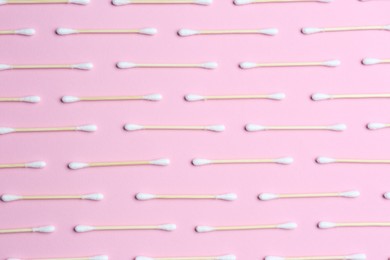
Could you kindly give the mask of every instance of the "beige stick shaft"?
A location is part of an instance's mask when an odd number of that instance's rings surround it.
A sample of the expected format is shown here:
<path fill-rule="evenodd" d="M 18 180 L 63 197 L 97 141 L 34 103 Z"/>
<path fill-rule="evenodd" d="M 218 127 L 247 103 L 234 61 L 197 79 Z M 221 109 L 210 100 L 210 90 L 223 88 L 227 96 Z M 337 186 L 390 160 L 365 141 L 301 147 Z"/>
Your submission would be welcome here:
<path fill-rule="evenodd" d="M 283 259 L 290 260 L 335 260 L 346 259 L 345 256 L 307 256 L 305 257 L 286 257 Z"/>
<path fill-rule="evenodd" d="M 390 160 L 381 160 L 363 159 L 336 159 L 336 162 L 343 163 L 364 163 L 371 164 L 369 163 L 376 164 L 382 164 L 380 163 L 386 164 L 390 163 Z"/>
<path fill-rule="evenodd" d="M 88 166 L 91 167 L 97 167 L 114 166 L 119 166 L 136 165 L 148 165 L 151 163 L 148 161 L 128 161 L 124 162 L 96 162 L 88 163 Z"/>
<path fill-rule="evenodd" d="M 60 4 L 64 3 L 64 4 L 69 2 L 66 0 L 7 0 L 7 4 L 46 4 L 44 3 L 51 4 L 56 4 L 56 3 Z"/>
<path fill-rule="evenodd" d="M 159 226 L 94 226 L 94 230 L 151 230 L 160 229 Z"/>
<path fill-rule="evenodd" d="M 21 101 L 21 99 L 16 97 L 2 97 L 1 99 L 0 97 L 0 102 L 14 102 Z"/>
<path fill-rule="evenodd" d="M 30 195 L 32 196 L 28 195 L 30 196 L 22 196 L 21 199 L 24 200 L 49 200 L 66 199 L 82 199 L 83 195 Z"/>
<path fill-rule="evenodd" d="M 322 62 L 290 62 L 288 63 L 257 63 L 256 66 L 259 67 L 295 67 L 312 66 L 322 66 L 325 64 Z"/>
<path fill-rule="evenodd" d="M 214 230 L 220 231 L 231 230 L 248 230 L 265 229 L 272 229 L 277 228 L 278 225 L 255 225 L 253 226 L 226 226 L 214 227 Z"/>
<path fill-rule="evenodd" d="M 33 229 L 31 228 L 19 228 L 17 229 L 0 229 L 0 234 L 19 233 L 26 233 L 33 232 Z"/>
<path fill-rule="evenodd" d="M 204 126 L 154 126 L 148 125 L 150 126 L 143 126 L 143 129 L 150 130 L 204 130 L 207 128 Z"/>
<path fill-rule="evenodd" d="M 302 2 L 318 2 L 318 0 L 255 0 L 252 2 L 257 3 L 285 3 Z"/>
<path fill-rule="evenodd" d="M 205 96 L 204 99 L 209 100 L 229 99 L 264 99 L 269 98 L 269 95 L 225 95 L 221 96 Z"/>
<path fill-rule="evenodd" d="M 301 194 L 277 194 L 277 197 L 280 198 L 309 198 L 326 197 L 338 197 L 341 195 L 338 193 L 303 193 Z"/>
<path fill-rule="evenodd" d="M 201 67 L 201 64 L 137 64 L 136 67 L 140 67 L 155 68 L 186 68 Z"/>
<path fill-rule="evenodd" d="M 142 100 L 145 98 L 142 96 L 98 96 L 96 97 L 80 97 L 79 100 L 86 101 L 96 101 L 113 100 Z"/>
<path fill-rule="evenodd" d="M 347 31 L 352 31 L 369 30 L 383 30 L 385 29 L 384 26 L 353 26 L 349 27 L 338 27 L 322 28 L 322 31 L 325 32 L 330 32 Z"/>
<path fill-rule="evenodd" d="M 155 199 L 213 199 L 217 197 L 214 195 L 156 195 Z"/>
<path fill-rule="evenodd" d="M 79 257 L 77 258 L 35 258 L 30 260 L 88 260 L 92 258 L 88 257 Z"/>
<path fill-rule="evenodd" d="M 329 128 L 329 126 L 265 126 L 266 130 L 328 130 Z"/>
<path fill-rule="evenodd" d="M 12 69 L 71 69 L 72 67 L 72 65 L 68 64 L 44 64 L 42 65 L 11 65 Z"/>
<path fill-rule="evenodd" d="M 219 259 L 215 256 L 216 257 L 209 257 L 205 256 L 207 257 L 168 257 L 158 258 L 154 258 L 152 259 L 159 260 L 212 260 Z"/>
<path fill-rule="evenodd" d="M 96 33 L 112 34 L 123 33 L 138 33 L 141 31 L 138 29 L 76 29 L 77 32 L 80 33 L 88 34 L 89 33 L 93 34 Z"/>
<path fill-rule="evenodd" d="M 2 35 L 15 34 L 15 31 L 13 30 L 1 30 L 0 33 L 0 35 Z"/>
<path fill-rule="evenodd" d="M 131 3 L 134 4 L 190 4 L 195 3 L 194 1 L 190 0 L 132 0 Z"/>
<path fill-rule="evenodd" d="M 49 127 L 47 128 L 14 128 L 15 131 L 13 132 L 49 132 L 66 131 L 75 131 L 78 129 L 75 127 Z"/>
<path fill-rule="evenodd" d="M 334 99 L 351 99 L 368 98 L 390 98 L 390 94 L 334 94 L 336 95 L 331 95 L 331 98 Z"/>
<path fill-rule="evenodd" d="M 275 159 L 237 159 L 235 160 L 211 160 L 211 163 L 218 164 L 228 164 L 232 163 L 236 164 L 241 163 L 245 164 L 246 163 L 274 163 L 275 161 Z"/>
<path fill-rule="evenodd" d="M 388 227 L 390 226 L 390 222 L 365 222 L 355 223 L 351 222 L 353 223 L 335 223 L 336 227 Z"/>
<path fill-rule="evenodd" d="M 244 34 L 259 33 L 260 30 L 258 29 L 237 29 L 235 30 L 197 30 L 197 34 Z"/>
<path fill-rule="evenodd" d="M 25 168 L 26 166 L 26 164 L 24 163 L 17 163 L 13 164 L 0 164 L 0 169 L 5 168 Z"/>

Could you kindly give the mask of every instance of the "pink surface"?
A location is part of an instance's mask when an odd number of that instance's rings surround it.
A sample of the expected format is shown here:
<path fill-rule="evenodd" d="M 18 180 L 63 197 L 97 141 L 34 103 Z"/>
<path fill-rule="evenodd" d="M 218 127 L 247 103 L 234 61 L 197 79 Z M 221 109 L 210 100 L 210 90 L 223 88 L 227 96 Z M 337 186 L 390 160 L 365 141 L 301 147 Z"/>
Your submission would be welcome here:
<path fill-rule="evenodd" d="M 0 63 L 61 63 L 94 62 L 95 68 L 91 71 L 0 71 L 0 96 L 40 95 L 43 101 L 38 104 L 0 104 L 0 126 L 57 126 L 96 123 L 100 129 L 95 133 L 57 133 L 13 134 L 0 137 L 1 163 L 45 160 L 49 165 L 43 170 L 1 170 L 0 192 L 19 194 L 63 194 L 101 192 L 106 196 L 102 202 L 76 201 L 48 201 L 1 203 L 1 228 L 26 227 L 52 224 L 58 228 L 54 234 L 0 235 L 0 258 L 25 257 L 75 256 L 106 254 L 112 259 L 129 259 L 138 255 L 163 256 L 236 254 L 239 259 L 260 259 L 267 255 L 324 255 L 366 253 L 370 259 L 385 259 L 390 256 L 389 246 L 390 230 L 386 228 L 367 228 L 320 230 L 316 228 L 317 221 L 390 221 L 390 203 L 380 196 L 390 189 L 390 168 L 386 165 L 318 165 L 313 160 L 318 156 L 383 159 L 390 159 L 389 130 L 367 131 L 364 125 L 369 122 L 389 122 L 390 103 L 386 100 L 342 100 L 314 102 L 309 98 L 312 93 L 369 93 L 390 92 L 389 66 L 362 66 L 359 61 L 365 57 L 390 58 L 390 33 L 385 31 L 333 33 L 304 36 L 298 31 L 306 26 L 377 25 L 389 23 L 390 2 L 342 0 L 329 4 L 280 4 L 235 6 L 229 1 L 216 1 L 212 6 L 111 6 L 109 1 L 95 1 L 87 6 L 58 5 L 54 6 L 0 6 L 0 24 L 3 29 L 33 27 L 38 31 L 34 37 L 4 36 L 0 38 Z M 347 132 L 268 132 L 248 133 L 242 129 L 246 123 L 271 124 L 324 124 L 347 123 Z M 343 191 L 357 189 L 363 194 L 357 199 L 310 199 L 261 202 L 256 198 L 260 192 L 306 192 Z M 226 124 L 227 130 L 223 133 L 201 132 L 125 132 L 122 128 L 125 123 L 148 124 Z M 234 202 L 212 201 L 135 201 L 134 196 L 137 192 L 191 194 L 236 192 L 240 199 Z M 160 93 L 165 97 L 161 102 L 123 102 L 62 104 L 59 100 L 64 95 L 132 95 Z M 59 26 L 73 28 L 97 28 L 156 27 L 160 32 L 155 36 L 123 35 L 92 35 L 56 36 L 53 31 Z M 71 171 L 65 166 L 72 161 L 113 161 L 164 158 L 172 159 L 168 167 L 131 167 L 99 168 Z M 338 68 L 283 68 L 240 70 L 237 65 L 243 61 L 302 61 L 340 59 L 343 65 Z M 195 156 L 213 159 L 234 158 L 279 157 L 292 156 L 296 161 L 291 165 L 222 165 L 195 167 L 189 164 Z M 181 28 L 201 29 L 253 28 L 278 27 L 281 33 L 275 37 L 255 35 L 177 37 L 176 31 Z M 300 227 L 295 231 L 272 230 L 197 234 L 194 230 L 195 225 L 236 225 L 281 223 L 296 221 Z M 190 103 L 183 100 L 184 94 L 249 94 L 285 92 L 288 97 L 282 101 L 215 101 Z M 76 224 L 101 225 L 163 224 L 174 223 L 179 227 L 175 232 L 148 231 L 75 233 L 72 229 Z M 213 71 L 198 69 L 149 69 L 117 70 L 114 64 L 119 61 L 182 63 L 217 61 L 221 67 Z"/>

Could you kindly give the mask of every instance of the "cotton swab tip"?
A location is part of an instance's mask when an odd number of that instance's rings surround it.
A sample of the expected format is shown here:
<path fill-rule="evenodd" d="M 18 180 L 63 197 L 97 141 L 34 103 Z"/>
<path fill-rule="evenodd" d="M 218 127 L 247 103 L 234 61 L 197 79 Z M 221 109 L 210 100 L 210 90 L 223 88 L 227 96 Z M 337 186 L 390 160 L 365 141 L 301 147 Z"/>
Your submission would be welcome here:
<path fill-rule="evenodd" d="M 223 125 L 212 125 L 210 126 L 206 126 L 205 129 L 211 131 L 217 132 L 221 132 L 225 131 L 225 126 Z"/>
<path fill-rule="evenodd" d="M 206 165 L 211 163 L 211 160 L 203 159 L 193 159 L 192 162 L 193 165 L 196 166 Z"/>
<path fill-rule="evenodd" d="M 280 229 L 292 230 L 297 228 L 298 227 L 297 223 L 291 222 L 287 223 L 285 223 L 283 224 L 277 225 L 277 228 Z"/>
<path fill-rule="evenodd" d="M 317 163 L 321 164 L 325 164 L 332 163 L 336 162 L 336 160 L 332 158 L 326 157 L 317 157 L 316 160 Z"/>
<path fill-rule="evenodd" d="M 97 126 L 95 125 L 84 125 L 82 126 L 77 126 L 76 129 L 78 131 L 90 132 L 94 132 L 97 131 Z"/>
<path fill-rule="evenodd" d="M 385 197 L 383 198 L 390 199 L 390 192 L 386 192 L 383 196 Z"/>
<path fill-rule="evenodd" d="M 252 0 L 234 0 L 234 4 L 237 5 L 242 5 L 249 4 L 253 2 Z"/>
<path fill-rule="evenodd" d="M 218 67 L 218 63 L 216 62 L 207 62 L 205 63 L 204 63 L 200 65 L 202 68 L 209 69 L 216 69 Z"/>
<path fill-rule="evenodd" d="M 194 3 L 202 5 L 211 5 L 213 1 L 214 0 L 195 0 L 195 2 Z"/>
<path fill-rule="evenodd" d="M 140 29 L 139 32 L 139 33 L 147 35 L 153 35 L 157 34 L 158 30 L 155 28 L 142 28 L 144 29 Z"/>
<path fill-rule="evenodd" d="M 154 165 L 165 166 L 169 165 L 170 164 L 170 160 L 165 158 L 161 159 L 150 161 L 150 164 Z"/>
<path fill-rule="evenodd" d="M 257 64 L 253 62 L 241 62 L 239 65 L 240 68 L 242 69 L 246 69 L 255 68 Z"/>
<path fill-rule="evenodd" d="M 267 256 L 266 255 L 265 260 L 285 260 L 285 258 L 276 256 Z"/>
<path fill-rule="evenodd" d="M 122 69 L 124 69 L 133 68 L 137 66 L 137 64 L 129 62 L 119 62 L 116 64 L 117 68 Z"/>
<path fill-rule="evenodd" d="M 158 228 L 161 230 L 168 231 L 172 231 L 177 229 L 175 228 L 177 228 L 175 224 L 163 224 L 165 225 L 160 225 Z"/>
<path fill-rule="evenodd" d="M 5 134 L 11 133 L 15 131 L 15 130 L 14 128 L 4 127 L 0 127 L 0 135 Z"/>
<path fill-rule="evenodd" d="M 112 3 L 114 5 L 118 6 L 122 5 L 131 4 L 131 1 L 129 0 L 113 0 Z"/>
<path fill-rule="evenodd" d="M 87 70 L 91 70 L 93 68 L 93 64 L 91 63 L 79 63 L 81 64 L 76 64 L 72 65 L 73 70 L 74 69 Z"/>
<path fill-rule="evenodd" d="M 345 258 L 348 260 L 363 260 L 367 259 L 367 256 L 364 254 L 352 254 L 354 255 L 349 255 Z"/>
<path fill-rule="evenodd" d="M 198 31 L 190 29 L 181 29 L 178 31 L 178 35 L 181 36 L 189 36 L 198 34 Z"/>
<path fill-rule="evenodd" d="M 103 194 L 99 193 L 95 193 L 93 194 L 89 194 L 82 196 L 82 199 L 87 200 L 91 200 L 98 201 L 103 200 L 104 196 Z"/>
<path fill-rule="evenodd" d="M 62 102 L 65 103 L 71 103 L 75 102 L 80 101 L 80 98 L 73 96 L 63 96 L 61 99 Z"/>
<path fill-rule="evenodd" d="M 47 165 L 46 162 L 42 161 L 37 161 L 33 162 L 27 163 L 25 165 L 26 168 L 43 168 Z"/>
<path fill-rule="evenodd" d="M 185 100 L 190 102 L 197 101 L 205 100 L 205 98 L 203 96 L 195 94 L 189 94 L 185 96 Z"/>
<path fill-rule="evenodd" d="M 34 228 L 32 228 L 33 233 L 34 232 L 45 233 L 50 233 L 55 231 L 55 227 L 50 225 L 51 226 L 45 226 Z"/>
<path fill-rule="evenodd" d="M 380 129 L 387 127 L 387 125 L 382 123 L 369 123 L 368 125 L 367 123 L 367 128 L 371 130 L 375 130 Z"/>
<path fill-rule="evenodd" d="M 282 100 L 286 98 L 286 97 L 285 93 L 275 93 L 268 96 L 269 99 L 278 100 Z"/>
<path fill-rule="evenodd" d="M 216 199 L 229 201 L 233 201 L 237 199 L 238 198 L 237 194 L 233 193 L 230 193 L 226 194 L 218 195 L 217 194 Z"/>
<path fill-rule="evenodd" d="M 323 29 L 321 28 L 305 27 L 307 28 L 303 28 L 301 31 L 302 33 L 307 35 L 311 34 L 320 33 L 318 32 L 323 32 Z"/>
<path fill-rule="evenodd" d="M 86 5 L 90 3 L 90 0 L 68 0 L 69 3 L 74 4 Z"/>
<path fill-rule="evenodd" d="M 196 230 L 198 233 L 210 232 L 215 230 L 216 229 L 210 226 L 198 226 L 197 225 Z"/>
<path fill-rule="evenodd" d="M 0 70 L 3 70 L 12 69 L 12 66 L 7 64 L 0 64 Z"/>
<path fill-rule="evenodd" d="M 343 131 L 347 129 L 347 125 L 345 124 L 334 124 L 336 125 L 329 126 L 328 129 L 334 131 Z"/>
<path fill-rule="evenodd" d="M 228 255 L 220 256 L 216 257 L 216 260 L 236 260 L 236 256 L 231 254 L 232 255 Z"/>
<path fill-rule="evenodd" d="M 149 94 L 151 95 L 147 95 L 143 96 L 144 101 L 145 100 L 154 101 L 159 101 L 163 99 L 161 98 L 163 98 L 161 94 Z"/>
<path fill-rule="evenodd" d="M 87 163 L 76 162 L 72 162 L 68 164 L 68 167 L 73 170 L 81 169 L 84 168 L 89 167 L 89 164 Z"/>
<path fill-rule="evenodd" d="M 136 196 L 135 196 L 137 200 L 149 200 L 157 198 L 155 197 L 157 196 L 153 194 L 143 193 L 137 193 Z"/>
<path fill-rule="evenodd" d="M 259 30 L 259 33 L 271 36 L 274 36 L 278 34 L 279 32 L 280 31 L 276 28 L 270 28 L 266 29 L 263 29 Z"/>
<path fill-rule="evenodd" d="M 331 97 L 330 95 L 322 93 L 316 93 L 312 95 L 311 98 L 314 101 L 318 101 L 330 99 Z"/>
<path fill-rule="evenodd" d="M 92 226 L 82 225 L 77 225 L 74 229 L 75 231 L 79 233 L 91 231 L 95 230 L 96 229 Z"/>
<path fill-rule="evenodd" d="M 57 34 L 60 35 L 65 35 L 74 34 L 78 33 L 78 31 L 74 29 L 66 28 L 57 28 L 56 31 Z"/>
<path fill-rule="evenodd" d="M 336 227 L 336 224 L 332 222 L 328 222 L 322 221 L 324 222 L 319 222 L 318 225 L 319 228 L 322 229 L 327 229 Z"/>
<path fill-rule="evenodd" d="M 108 260 L 109 259 L 107 255 L 100 255 L 98 256 L 94 256 L 89 258 L 89 260 Z"/>
<path fill-rule="evenodd" d="M 323 65 L 329 67 L 336 67 L 341 65 L 341 61 L 339 60 L 331 60 L 324 62 Z"/>
<path fill-rule="evenodd" d="M 248 124 L 245 126 L 245 130 L 250 132 L 261 131 L 266 130 L 266 127 L 260 125 L 252 124 Z"/>
<path fill-rule="evenodd" d="M 362 60 L 362 64 L 367 65 L 373 65 L 381 63 L 381 60 L 380 59 L 372 58 L 366 58 Z"/>
<path fill-rule="evenodd" d="M 9 202 L 18 200 L 22 199 L 22 196 L 16 195 L 7 194 L 3 194 L 1 197 L 1 200 L 4 202 Z"/>
<path fill-rule="evenodd" d="M 38 96 L 25 96 L 27 97 L 23 97 L 22 96 L 21 101 L 31 103 L 36 103 L 40 102 L 41 98 Z"/>
<path fill-rule="evenodd" d="M 124 127 L 125 130 L 130 131 L 134 131 L 144 129 L 144 127 L 140 125 L 132 124 L 126 124 Z"/>
<path fill-rule="evenodd" d="M 276 161 L 274 162 L 281 164 L 292 164 L 294 161 L 295 160 L 291 157 L 284 157 L 282 158 L 276 159 Z"/>
<path fill-rule="evenodd" d="M 344 192 L 340 193 L 341 196 L 348 198 L 355 198 L 360 196 L 360 192 L 356 190 L 352 191 Z"/>
<path fill-rule="evenodd" d="M 269 193 L 263 193 L 258 196 L 259 200 L 267 201 L 270 200 L 276 199 L 278 198 L 277 194 Z"/>
<path fill-rule="evenodd" d="M 25 29 L 21 29 L 15 30 L 15 34 L 21 35 L 30 36 L 34 35 L 36 33 L 35 29 L 31 28 L 27 28 Z"/>

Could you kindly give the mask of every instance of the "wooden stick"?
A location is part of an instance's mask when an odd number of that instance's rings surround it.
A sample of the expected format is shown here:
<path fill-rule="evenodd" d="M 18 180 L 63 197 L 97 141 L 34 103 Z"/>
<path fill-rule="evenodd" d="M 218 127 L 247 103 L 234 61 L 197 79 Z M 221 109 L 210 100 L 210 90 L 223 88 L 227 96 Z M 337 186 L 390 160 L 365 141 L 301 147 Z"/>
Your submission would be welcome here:
<path fill-rule="evenodd" d="M 197 126 L 188 126 L 168 125 L 144 125 L 130 124 L 126 124 L 124 128 L 128 131 L 145 130 L 199 130 L 206 131 L 221 132 L 225 130 L 225 126 L 223 125 L 217 125 Z"/>
<path fill-rule="evenodd" d="M 62 258 L 64 257 L 58 258 L 29 258 L 28 260 L 106 260 L 109 258 L 106 256 L 92 256 L 88 257 L 68 257 Z M 22 260 L 26 260 L 28 259 L 20 259 Z"/>
<path fill-rule="evenodd" d="M 42 227 L 24 228 L 5 229 L 0 229 L 0 234 L 20 233 L 36 233 L 34 232 L 43 233 L 50 233 L 54 231 L 56 227 L 52 226 L 40 226 Z"/>
<path fill-rule="evenodd" d="M 250 132 L 258 131 L 275 130 L 322 130 L 339 131 L 343 131 L 347 129 L 347 126 L 344 124 L 329 125 L 317 126 L 267 126 L 252 124 L 247 124 L 245 127 L 246 130 Z"/>
<path fill-rule="evenodd" d="M 390 222 L 341 222 L 337 223 L 333 222 L 329 222 L 323 221 L 324 222 L 319 222 L 318 227 L 322 229 L 326 229 L 338 227 L 390 227 Z"/>
<path fill-rule="evenodd" d="M 332 256 L 313 256 L 293 257 L 278 257 L 268 256 L 264 259 L 267 260 L 279 259 L 290 260 L 339 260 L 346 259 L 357 260 L 361 260 L 366 259 L 366 256 L 363 254 L 356 254 L 352 255 L 348 255 Z"/>
<path fill-rule="evenodd" d="M 124 61 L 125 62 L 118 62 L 116 66 L 121 69 L 138 68 L 193 68 L 212 69 L 216 69 L 219 65 L 215 62 L 195 63 L 166 63 L 159 64 L 157 63 L 144 63 L 144 64 L 128 62 Z"/>
<path fill-rule="evenodd" d="M 78 64 L 34 64 L 22 65 L 18 65 L 0 64 L 0 70 L 23 69 L 73 69 L 86 70 L 90 70 L 94 67 L 92 63 L 80 63 Z"/>
<path fill-rule="evenodd" d="M 141 95 L 135 96 L 106 96 L 86 97 L 65 96 L 62 97 L 62 102 L 67 103 L 71 103 L 81 101 L 112 101 L 133 100 L 138 100 L 155 101 L 159 101 L 163 98 L 161 94 L 148 94 L 150 95 L 145 95 L 139 96 Z"/>
<path fill-rule="evenodd" d="M 133 161 L 113 162 L 91 162 L 87 163 L 77 162 L 73 162 L 68 165 L 69 168 L 74 170 L 89 167 L 100 167 L 121 166 L 125 166 L 146 165 L 152 165 L 165 166 L 169 164 L 169 159 L 156 159 L 158 160 L 146 161 Z"/>
<path fill-rule="evenodd" d="M 93 132 L 97 130 L 97 129 L 96 125 L 82 125 L 84 126 L 79 126 L 59 127 L 47 127 L 27 128 L 18 128 L 0 127 L 0 134 L 16 133 L 31 132 L 55 132 L 74 131 Z"/>
<path fill-rule="evenodd" d="M 19 97 L 0 97 L 0 102 L 23 102 L 23 100 Z"/>
<path fill-rule="evenodd" d="M 37 161 L 33 162 L 21 163 L 4 164 L 0 164 L 0 169 L 15 168 L 42 168 L 46 166 L 46 163 L 43 161 Z"/>
<path fill-rule="evenodd" d="M 283 157 L 285 158 L 267 159 L 221 159 L 217 160 L 201 159 L 193 159 L 192 162 L 193 165 L 198 166 L 210 164 L 241 164 L 262 163 L 271 163 L 286 164 L 290 164 L 293 162 L 293 158 L 289 157 Z"/>
<path fill-rule="evenodd" d="M 211 4 L 211 1 L 206 1 L 198 0 L 200 1 L 194 0 L 114 0 L 113 3 L 115 5 L 135 4 L 194 4 L 207 5 Z"/>
<path fill-rule="evenodd" d="M 102 200 L 104 196 L 102 196 L 104 195 L 99 193 L 95 193 L 93 194 L 73 195 L 22 195 L 18 195 L 4 194 L 1 196 L 1 200 L 5 202 L 8 202 L 20 200 L 70 200 L 74 199 L 89 200 L 96 200 L 94 201 Z"/>
<path fill-rule="evenodd" d="M 79 29 L 61 28 L 57 28 L 55 32 L 59 35 L 82 34 L 138 34 L 153 35 L 157 33 L 157 29 L 153 28 L 130 29 Z"/>
<path fill-rule="evenodd" d="M 224 194 L 216 195 L 167 195 L 155 194 L 141 193 L 137 193 L 136 197 L 138 201 L 139 200 L 143 200 L 160 199 L 212 199 L 223 200 L 232 201 L 237 199 L 237 195 L 233 193 Z"/>
<path fill-rule="evenodd" d="M 340 163 L 357 163 L 374 164 L 389 164 L 390 162 L 390 160 L 383 160 L 365 159 L 336 159 L 335 162 Z"/>
<path fill-rule="evenodd" d="M 270 98 L 269 95 L 227 95 L 217 96 L 213 95 L 215 96 L 204 96 L 204 99 L 207 100 L 213 100 L 230 99 L 268 99 Z"/>
<path fill-rule="evenodd" d="M 390 94 L 386 94 L 388 93 L 384 94 L 338 94 L 330 95 L 330 99 L 354 99 L 371 98 L 390 98 Z"/>
<path fill-rule="evenodd" d="M 252 230 L 273 229 L 287 229 L 289 230 L 297 228 L 297 224 L 295 223 L 290 222 L 290 223 L 279 224 L 263 225 L 239 226 L 218 226 L 214 227 L 208 226 L 198 226 L 196 227 L 196 231 L 200 233 L 206 232 L 219 231 L 226 231 L 247 230 Z"/>
<path fill-rule="evenodd" d="M 318 0 L 253 0 L 250 2 L 255 3 L 286 3 L 303 2 L 322 2 Z"/>
<path fill-rule="evenodd" d="M 79 225 L 75 227 L 75 231 L 79 233 L 92 231 L 96 231 L 117 230 L 157 230 L 172 231 L 176 229 L 176 225 L 174 224 L 165 224 L 161 225 L 153 225 L 133 226 L 91 226 Z"/>
<path fill-rule="evenodd" d="M 275 199 L 279 199 L 300 198 L 315 198 L 334 197 L 355 198 L 361 195 L 359 191 L 348 191 L 346 192 L 336 192 L 316 193 L 299 193 L 285 194 L 265 193 L 260 194 L 258 198 L 261 200 L 266 201 Z"/>
<path fill-rule="evenodd" d="M 13 168 L 25 168 L 26 166 L 26 164 L 24 163 L 16 163 L 12 164 L 0 164 L 0 169 Z"/>
<path fill-rule="evenodd" d="M 157 260 L 229 260 L 234 259 L 236 258 L 231 255 L 228 255 L 224 256 L 207 256 L 189 257 L 154 257 L 150 259 Z M 136 260 L 141 260 L 142 257 L 136 257 Z"/>
<path fill-rule="evenodd" d="M 6 0 L 5 4 L 79 4 L 84 5 L 89 3 L 89 1 L 87 0 Z"/>
<path fill-rule="evenodd" d="M 248 62 L 244 62 L 240 63 L 240 67 L 243 69 L 257 68 L 260 67 L 303 67 L 318 66 L 335 67 L 340 65 L 339 61 L 333 60 L 335 61 L 316 62 L 318 61 L 310 62 L 288 62 L 268 63 L 262 63 Z"/>

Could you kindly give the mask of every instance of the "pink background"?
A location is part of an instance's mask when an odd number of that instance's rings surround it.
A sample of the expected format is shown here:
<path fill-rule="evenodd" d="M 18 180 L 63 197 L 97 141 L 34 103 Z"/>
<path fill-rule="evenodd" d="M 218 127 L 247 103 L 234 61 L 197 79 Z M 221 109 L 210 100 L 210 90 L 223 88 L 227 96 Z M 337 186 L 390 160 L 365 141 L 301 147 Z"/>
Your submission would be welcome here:
<path fill-rule="evenodd" d="M 313 160 L 318 156 L 382 159 L 390 159 L 389 130 L 367 131 L 364 125 L 369 122 L 389 122 L 390 103 L 386 100 L 342 100 L 315 102 L 310 100 L 311 93 L 373 93 L 388 92 L 390 84 L 389 67 L 385 65 L 367 67 L 359 64 L 363 57 L 390 58 L 390 33 L 383 31 L 332 33 L 303 36 L 299 30 L 305 26 L 382 25 L 389 23 L 390 1 L 370 1 L 340 0 L 330 4 L 280 4 L 235 6 L 229 1 L 216 1 L 210 6 L 132 6 L 114 7 L 107 1 L 95 1 L 87 6 L 64 5 L 38 6 L 0 6 L 0 22 L 2 29 L 33 27 L 38 31 L 34 37 L 4 36 L 0 38 L 0 63 L 61 63 L 94 62 L 95 68 L 91 71 L 0 71 L 0 96 L 40 95 L 43 101 L 38 104 L 0 104 L 0 125 L 13 127 L 24 126 L 61 126 L 96 123 L 100 129 L 95 133 L 45 133 L 4 135 L 0 139 L 1 163 L 45 160 L 49 165 L 43 170 L 22 169 L 1 171 L 0 192 L 26 195 L 39 194 L 71 194 L 101 192 L 106 196 L 102 202 L 76 201 L 40 201 L 0 203 L 1 228 L 55 225 L 58 231 L 51 234 L 0 235 L 0 258 L 13 257 L 39 258 L 107 254 L 112 259 L 129 259 L 139 255 L 159 257 L 164 256 L 236 254 L 239 259 L 260 259 L 267 255 L 323 255 L 365 253 L 372 259 L 385 259 L 390 256 L 389 246 L 390 230 L 386 228 L 365 228 L 322 230 L 316 228 L 317 221 L 390 221 L 390 203 L 380 196 L 390 189 L 390 168 L 386 165 L 318 165 Z M 242 129 L 246 123 L 270 124 L 323 124 L 346 123 L 349 129 L 344 132 L 268 132 L 248 133 Z M 357 189 L 363 194 L 357 199 L 310 199 L 261 202 L 256 198 L 260 192 L 306 192 L 343 191 Z M 201 132 L 126 132 L 121 128 L 128 122 L 139 124 L 226 124 L 227 130 L 223 133 Z M 240 199 L 234 202 L 212 201 L 135 201 L 134 196 L 137 192 L 191 194 L 236 192 Z M 99 168 L 71 171 L 65 166 L 72 161 L 112 161 L 165 158 L 172 159 L 168 167 L 131 167 Z M 165 98 L 160 102 L 123 102 L 62 104 L 59 100 L 64 95 L 86 96 L 101 95 L 136 95 L 160 92 Z M 306 61 L 340 59 L 343 65 L 338 68 L 280 68 L 240 70 L 237 65 L 243 61 Z M 299 228 L 294 231 L 272 230 L 198 234 L 194 232 L 195 225 L 236 225 L 282 223 L 288 221 L 298 222 Z M 90 35 L 56 36 L 53 31 L 59 26 L 73 28 L 127 28 L 156 27 L 160 32 L 154 36 L 130 35 Z M 247 35 L 178 37 L 175 32 L 181 28 L 201 29 L 262 28 L 277 27 L 281 31 L 277 37 Z M 194 167 L 189 162 L 196 157 L 215 159 L 234 158 L 279 157 L 293 156 L 296 162 L 291 165 L 221 165 Z M 288 98 L 282 101 L 215 101 L 190 103 L 183 100 L 184 94 L 252 94 L 285 92 Z M 152 231 L 75 233 L 72 229 L 76 225 L 163 224 L 174 223 L 179 227 L 175 232 Z M 149 69 L 117 70 L 114 64 L 119 61 L 182 63 L 217 61 L 220 65 L 217 70 L 187 69 Z"/>

